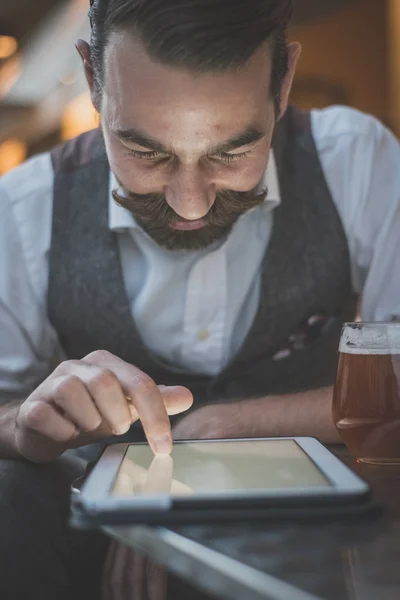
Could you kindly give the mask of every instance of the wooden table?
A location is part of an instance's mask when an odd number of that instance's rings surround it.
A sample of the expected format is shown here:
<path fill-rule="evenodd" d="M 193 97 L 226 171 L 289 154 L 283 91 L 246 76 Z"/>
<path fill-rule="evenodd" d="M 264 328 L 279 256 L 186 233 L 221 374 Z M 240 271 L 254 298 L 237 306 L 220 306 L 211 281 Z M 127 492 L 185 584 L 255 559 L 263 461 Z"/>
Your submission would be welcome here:
<path fill-rule="evenodd" d="M 356 463 L 342 447 L 335 447 L 334 452 L 362 477 L 371 483 L 375 498 L 384 507 L 383 516 L 358 519 L 294 523 L 293 522 L 188 526 L 169 529 L 144 527 L 108 528 L 109 533 L 167 567 L 170 571 L 191 582 L 214 597 L 232 600 L 400 600 L 400 467 L 374 467 Z"/>

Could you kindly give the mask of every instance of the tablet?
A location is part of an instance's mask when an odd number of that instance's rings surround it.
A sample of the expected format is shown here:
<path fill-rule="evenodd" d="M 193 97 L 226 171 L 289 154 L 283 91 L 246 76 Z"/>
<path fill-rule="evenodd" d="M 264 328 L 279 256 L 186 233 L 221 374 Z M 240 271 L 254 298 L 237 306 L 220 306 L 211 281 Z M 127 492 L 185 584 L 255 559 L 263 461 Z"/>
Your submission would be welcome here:
<path fill-rule="evenodd" d="M 186 441 L 174 443 L 171 456 L 155 456 L 147 443 L 119 444 L 108 446 L 85 482 L 80 493 L 73 496 L 73 523 L 84 525 L 143 523 L 154 524 L 262 518 L 288 512 L 311 514 L 326 513 L 334 508 L 364 504 L 369 498 L 369 485 L 356 475 L 317 440 L 313 438 L 265 438 L 259 439 Z"/>

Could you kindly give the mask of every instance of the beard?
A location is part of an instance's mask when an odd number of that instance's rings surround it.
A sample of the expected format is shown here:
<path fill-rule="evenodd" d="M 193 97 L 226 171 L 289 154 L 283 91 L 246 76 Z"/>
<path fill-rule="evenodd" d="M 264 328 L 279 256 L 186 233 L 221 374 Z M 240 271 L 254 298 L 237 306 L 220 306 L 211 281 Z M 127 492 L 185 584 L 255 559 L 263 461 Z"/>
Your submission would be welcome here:
<path fill-rule="evenodd" d="M 169 250 L 196 250 L 203 249 L 217 241 L 221 241 L 227 237 L 240 216 L 263 203 L 267 195 L 267 189 L 257 193 L 256 189 L 248 192 L 238 192 L 227 190 L 217 192 L 215 201 L 208 213 L 200 220 L 204 221 L 204 225 L 201 229 L 189 231 L 176 230 L 171 227 L 175 224 L 186 220 L 178 216 L 168 204 L 163 194 L 148 194 L 144 195 L 126 191 L 123 187 L 123 195 L 118 194 L 118 190 L 113 190 L 113 197 L 116 202 L 131 213 L 140 227 L 159 245 Z"/>

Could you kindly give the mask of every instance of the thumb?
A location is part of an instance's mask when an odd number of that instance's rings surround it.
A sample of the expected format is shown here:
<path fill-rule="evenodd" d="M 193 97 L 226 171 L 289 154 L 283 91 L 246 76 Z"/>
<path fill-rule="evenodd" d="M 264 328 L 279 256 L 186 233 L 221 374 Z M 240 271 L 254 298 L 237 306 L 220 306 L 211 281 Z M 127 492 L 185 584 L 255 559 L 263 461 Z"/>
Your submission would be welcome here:
<path fill-rule="evenodd" d="M 160 391 L 168 413 L 169 415 L 173 415 L 181 413 L 187 410 L 192 406 L 193 402 L 193 396 L 191 392 L 186 388 L 181 386 L 173 386 L 169 387 L 160 385 L 158 387 Z"/>
<path fill-rule="evenodd" d="M 158 387 L 164 402 L 168 415 L 174 415 L 179 414 L 189 409 L 193 403 L 193 395 L 187 388 L 180 386 L 166 386 L 160 385 Z M 132 423 L 138 420 L 139 416 L 133 404 L 129 405 L 132 419 Z"/>

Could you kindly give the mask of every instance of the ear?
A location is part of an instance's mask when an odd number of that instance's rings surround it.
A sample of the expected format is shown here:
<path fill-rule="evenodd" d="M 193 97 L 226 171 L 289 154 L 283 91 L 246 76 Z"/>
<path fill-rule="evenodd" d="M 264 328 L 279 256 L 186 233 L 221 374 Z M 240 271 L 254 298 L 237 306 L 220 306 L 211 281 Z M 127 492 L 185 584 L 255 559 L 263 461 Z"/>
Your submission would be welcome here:
<path fill-rule="evenodd" d="M 74 44 L 81 58 L 83 64 L 85 75 L 89 88 L 93 105 L 97 112 L 100 112 L 100 100 L 97 88 L 95 81 L 95 76 L 93 67 L 90 55 L 90 48 L 88 43 L 80 39 Z"/>
<path fill-rule="evenodd" d="M 302 49 L 300 43 L 294 42 L 289 45 L 289 58 L 288 71 L 282 83 L 281 92 L 281 99 L 280 118 L 284 115 L 287 109 L 289 101 L 290 94 L 295 74 L 296 68 Z"/>

